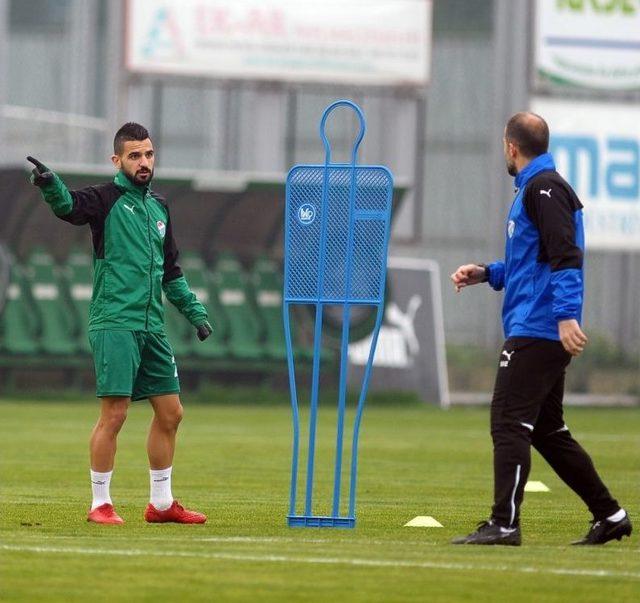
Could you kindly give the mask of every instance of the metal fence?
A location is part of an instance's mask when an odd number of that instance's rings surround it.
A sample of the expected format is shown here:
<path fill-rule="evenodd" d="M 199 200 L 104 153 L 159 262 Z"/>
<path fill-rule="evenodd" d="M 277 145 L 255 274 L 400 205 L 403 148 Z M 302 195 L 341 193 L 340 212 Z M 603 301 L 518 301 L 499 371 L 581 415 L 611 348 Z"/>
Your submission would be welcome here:
<path fill-rule="evenodd" d="M 396 220 L 392 245 L 406 255 L 434 258 L 442 268 L 447 341 L 493 348 L 501 338 L 499 315 L 500 297 L 486 290 L 454 295 L 446 276 L 463 261 L 491 261 L 502 254 L 504 220 L 511 198 L 511 181 L 504 171 L 501 139 L 504 122 L 510 114 L 529 105 L 530 86 L 528 71 L 531 3 L 526 0 L 449 0 L 434 4 L 434 38 L 431 86 L 422 93 L 342 87 L 223 82 L 132 76 L 124 71 L 122 26 L 125 8 L 124 0 L 0 0 L 0 166 L 20 166 L 28 153 L 50 162 L 104 165 L 108 160 L 111 135 L 123 120 L 139 120 L 150 127 L 159 151 L 159 167 L 285 172 L 292 164 L 320 160 L 316 126 L 323 107 L 339 96 L 350 97 L 362 105 L 370 125 L 360 160 L 389 165 L 397 178 L 412 188 Z M 585 321 L 589 332 L 601 334 L 632 352 L 640 350 L 640 253 L 589 252 L 587 256 Z M 356 125 L 337 115 L 329 133 L 337 154 L 348 152 Z"/>

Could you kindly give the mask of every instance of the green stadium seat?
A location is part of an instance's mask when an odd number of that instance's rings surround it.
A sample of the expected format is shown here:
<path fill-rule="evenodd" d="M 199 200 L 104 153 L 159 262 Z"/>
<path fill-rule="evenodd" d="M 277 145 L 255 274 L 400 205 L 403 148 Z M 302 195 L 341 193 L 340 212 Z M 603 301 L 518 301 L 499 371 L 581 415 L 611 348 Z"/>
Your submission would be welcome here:
<path fill-rule="evenodd" d="M 251 360 L 256 360 L 264 358 L 266 353 L 260 342 L 261 336 L 260 324 L 252 298 L 247 276 L 244 272 L 240 262 L 230 253 L 224 253 L 219 256 L 213 275 L 213 281 L 217 289 L 218 299 L 228 321 L 228 347 L 232 356 L 240 359 Z"/>
<path fill-rule="evenodd" d="M 265 335 L 264 346 L 266 353 L 270 358 L 278 360 L 285 360 L 287 356 L 282 314 L 282 301 L 283 281 L 281 273 L 276 263 L 265 257 L 260 257 L 255 261 L 251 273 L 251 278 L 258 315 L 262 323 L 262 331 Z"/>
<path fill-rule="evenodd" d="M 88 320 L 93 288 L 93 275 L 92 256 L 81 249 L 72 249 L 69 254 L 65 266 L 65 273 L 68 283 L 69 296 L 78 321 L 78 328 L 77 343 L 79 351 L 87 354 L 91 353 L 91 349 L 88 336 Z"/>
<path fill-rule="evenodd" d="M 65 355 L 74 354 L 78 349 L 76 338 L 79 321 L 68 301 L 68 294 L 66 287 L 52 256 L 47 252 L 41 249 L 35 249 L 30 255 L 26 265 L 26 276 L 31 295 L 40 319 L 40 347 L 43 352 L 54 355 Z"/>
<path fill-rule="evenodd" d="M 263 326 L 263 331 L 265 335 L 265 348 L 269 357 L 278 360 L 285 360 L 287 356 L 283 322 L 282 309 L 283 276 L 278 264 L 269 258 L 262 256 L 257 259 L 252 268 L 251 277 L 258 314 Z M 297 361 L 313 361 L 313 348 L 305 345 L 301 342 L 298 334 L 300 330 L 296 328 L 296 321 L 293 315 L 290 323 L 294 348 L 294 356 Z M 328 349 L 322 348 L 321 353 L 321 360 L 324 362 L 333 360 L 334 356 Z"/>
<path fill-rule="evenodd" d="M 184 252 L 181 256 L 180 262 L 187 280 L 191 289 L 207 309 L 213 329 L 213 334 L 203 342 L 198 341 L 192 326 L 188 325 L 190 330 L 189 339 L 192 354 L 196 357 L 206 359 L 220 359 L 228 357 L 229 351 L 226 342 L 228 334 L 228 324 L 226 316 L 219 303 L 218 294 L 203 259 L 195 252 Z"/>
<path fill-rule="evenodd" d="M 30 299 L 24 276 L 24 270 L 15 262 L 11 268 L 10 283 L 7 290 L 4 308 L 0 317 L 0 330 L 1 334 L 0 347 L 3 353 L 19 355 L 31 355 L 40 351 L 36 337 L 38 326 L 38 320 Z"/>

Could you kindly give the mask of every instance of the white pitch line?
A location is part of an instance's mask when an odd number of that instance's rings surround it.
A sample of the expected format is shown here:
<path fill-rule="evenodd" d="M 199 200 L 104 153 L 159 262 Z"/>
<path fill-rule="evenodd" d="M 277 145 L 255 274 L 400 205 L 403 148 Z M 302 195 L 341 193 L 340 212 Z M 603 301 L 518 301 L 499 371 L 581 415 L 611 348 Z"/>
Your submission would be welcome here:
<path fill-rule="evenodd" d="M 293 544 L 358 545 L 378 545 L 382 546 L 397 545 L 405 547 L 414 546 L 423 548 L 440 546 L 444 543 L 426 540 L 372 540 L 360 541 L 346 538 L 326 539 L 317 538 L 289 537 L 219 536 L 199 537 L 179 536 L 171 533 L 171 542 L 202 543 L 257 544 L 288 543 Z M 103 541 L 121 542 L 123 538 L 102 532 L 98 535 L 83 534 L 73 535 L 39 534 L 25 534 L 25 538 L 36 540 L 89 540 L 98 538 Z M 630 553 L 640 553 L 640 548 L 610 547 L 606 549 L 608 554 L 620 553 L 626 555 Z M 553 550 L 570 548 L 568 544 L 550 545 L 530 545 L 530 550 Z M 136 541 L 143 542 L 167 541 L 167 536 L 146 536 L 136 535 Z"/>
<path fill-rule="evenodd" d="M 359 542 L 347 539 L 334 539 L 283 537 L 223 536 L 211 536 L 199 537 L 177 536 L 171 533 L 170 540 L 176 542 L 200 542 L 223 543 L 254 544 L 292 543 L 311 544 L 360 544 Z M 70 535 L 40 534 L 36 533 L 25 535 L 26 538 L 42 540 L 71 540 L 96 539 L 114 541 L 121 541 L 122 537 L 110 535 L 103 532 L 93 535 L 88 534 Z M 400 545 L 414 544 L 424 546 L 430 543 L 415 541 L 377 541 L 367 540 L 365 544 L 383 545 L 396 544 Z M 137 535 L 135 540 L 146 542 L 167 541 L 168 536 L 143 536 Z"/>
<path fill-rule="evenodd" d="M 183 551 L 148 551 L 137 549 L 90 549 L 78 547 L 53 547 L 10 545 L 1 544 L 0 549 L 5 551 L 59 554 L 71 554 L 101 556 L 99 555 L 130 557 L 177 557 L 211 559 L 229 561 L 268 563 L 292 563 L 322 565 L 340 565 L 366 567 L 384 567 L 453 570 L 469 571 L 470 570 L 512 572 L 531 574 L 546 574 L 606 578 L 628 578 L 640 580 L 640 573 L 570 568 L 551 568 L 497 565 L 481 565 L 461 563 L 424 562 L 397 560 L 325 557 L 298 557 L 283 555 L 268 555 L 217 553 L 207 553 Z"/>

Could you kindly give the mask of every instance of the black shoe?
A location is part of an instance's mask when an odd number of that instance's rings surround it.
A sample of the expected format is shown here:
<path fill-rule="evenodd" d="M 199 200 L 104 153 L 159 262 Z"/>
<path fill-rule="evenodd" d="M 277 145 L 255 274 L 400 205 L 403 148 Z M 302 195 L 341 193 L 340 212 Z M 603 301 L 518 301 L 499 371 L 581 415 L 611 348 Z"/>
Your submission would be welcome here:
<path fill-rule="evenodd" d="M 459 537 L 452 540 L 452 544 L 496 545 L 502 545 L 521 546 L 521 532 L 519 527 L 511 528 L 506 528 L 498 525 L 489 520 L 480 522 L 476 531 L 464 537 Z"/>
<path fill-rule="evenodd" d="M 573 545 L 600 545 L 614 539 L 621 540 L 623 536 L 630 536 L 632 532 L 632 525 L 628 515 L 626 513 L 624 518 L 618 522 L 614 522 L 607 519 L 595 521 L 591 521 L 592 525 L 588 533 L 580 540 L 572 542 Z"/>

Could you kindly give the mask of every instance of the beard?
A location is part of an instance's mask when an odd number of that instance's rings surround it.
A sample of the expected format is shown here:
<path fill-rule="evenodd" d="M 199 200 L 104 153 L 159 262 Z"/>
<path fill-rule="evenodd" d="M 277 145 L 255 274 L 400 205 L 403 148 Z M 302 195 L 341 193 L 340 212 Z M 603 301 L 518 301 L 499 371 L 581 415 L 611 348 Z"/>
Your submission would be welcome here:
<path fill-rule="evenodd" d="M 509 175 L 514 177 L 516 176 L 518 172 L 515 163 L 511 163 L 507 161 L 506 164 L 507 171 Z"/>
<path fill-rule="evenodd" d="M 134 184 L 138 186 L 148 185 L 151 181 L 154 174 L 154 170 L 145 168 L 137 171 L 138 172 L 133 173 L 123 170 L 126 177 Z"/>

